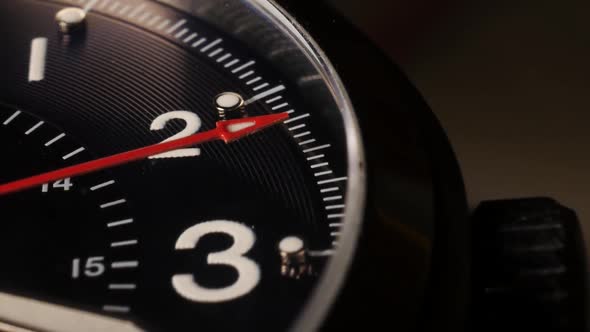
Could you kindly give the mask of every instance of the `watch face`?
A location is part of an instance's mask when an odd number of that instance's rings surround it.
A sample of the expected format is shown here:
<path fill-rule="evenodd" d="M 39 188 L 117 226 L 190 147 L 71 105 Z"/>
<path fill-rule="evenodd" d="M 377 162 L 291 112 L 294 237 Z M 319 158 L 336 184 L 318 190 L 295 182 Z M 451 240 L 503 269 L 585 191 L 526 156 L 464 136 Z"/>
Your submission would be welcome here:
<path fill-rule="evenodd" d="M 345 91 L 334 71 L 314 42 L 279 8 L 266 0 L 200 1 L 83 0 L 55 1 L 21 0 L 0 2 L 0 142 L 3 157 L 0 169 L 0 210 L 2 214 L 0 292 L 135 324 L 139 329 L 153 331 L 278 331 L 317 327 L 341 285 L 353 252 L 364 205 L 364 162 L 357 124 Z M 92 330 L 90 326 L 63 319 L 56 322 L 46 316 L 44 323 L 63 330 Z"/>

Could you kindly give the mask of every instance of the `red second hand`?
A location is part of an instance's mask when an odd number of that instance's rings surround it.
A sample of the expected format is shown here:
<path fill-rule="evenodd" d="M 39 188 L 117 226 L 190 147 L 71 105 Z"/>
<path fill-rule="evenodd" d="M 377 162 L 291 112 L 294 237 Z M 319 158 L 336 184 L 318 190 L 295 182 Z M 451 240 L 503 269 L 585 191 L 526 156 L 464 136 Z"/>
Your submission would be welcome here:
<path fill-rule="evenodd" d="M 286 120 L 290 116 L 286 113 L 275 114 L 248 118 L 217 122 L 216 129 L 167 142 L 153 145 L 125 152 L 45 173 L 0 185 L 0 196 L 25 190 L 36 186 L 70 177 L 78 176 L 142 159 L 155 155 L 189 146 L 192 146 L 215 140 L 222 140 L 229 143 Z"/>

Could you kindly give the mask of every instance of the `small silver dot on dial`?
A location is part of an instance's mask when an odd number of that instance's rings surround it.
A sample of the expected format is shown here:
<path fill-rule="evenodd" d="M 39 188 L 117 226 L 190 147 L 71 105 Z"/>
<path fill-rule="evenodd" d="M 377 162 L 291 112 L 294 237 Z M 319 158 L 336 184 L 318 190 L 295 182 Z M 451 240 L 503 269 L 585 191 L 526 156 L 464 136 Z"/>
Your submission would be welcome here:
<path fill-rule="evenodd" d="M 232 92 L 224 92 L 215 97 L 215 106 L 219 113 L 220 118 L 223 120 L 228 120 L 232 118 L 241 117 L 245 115 L 244 107 L 245 103 L 244 98 L 240 95 L 236 93 Z"/>
<path fill-rule="evenodd" d="M 61 32 L 66 33 L 72 32 L 72 31 L 85 25 L 86 21 L 86 13 L 83 9 L 74 7 L 69 7 L 61 10 L 57 13 L 55 18 L 57 22 Z"/>
<path fill-rule="evenodd" d="M 312 274 L 313 268 L 308 259 L 308 254 L 304 240 L 296 236 L 289 236 L 282 239 L 279 243 L 278 248 L 280 252 L 281 262 L 281 275 L 290 278 L 298 279 Z"/>
<path fill-rule="evenodd" d="M 244 102 L 244 99 L 238 94 L 231 92 L 225 92 L 217 96 L 215 101 L 218 108 L 220 108 L 228 110 L 235 109 L 242 106 Z"/>
<path fill-rule="evenodd" d="M 304 244 L 303 240 L 297 237 L 293 236 L 291 236 L 284 238 L 279 244 L 279 248 L 281 252 L 283 252 L 287 254 L 293 254 L 299 252 L 304 249 Z"/>

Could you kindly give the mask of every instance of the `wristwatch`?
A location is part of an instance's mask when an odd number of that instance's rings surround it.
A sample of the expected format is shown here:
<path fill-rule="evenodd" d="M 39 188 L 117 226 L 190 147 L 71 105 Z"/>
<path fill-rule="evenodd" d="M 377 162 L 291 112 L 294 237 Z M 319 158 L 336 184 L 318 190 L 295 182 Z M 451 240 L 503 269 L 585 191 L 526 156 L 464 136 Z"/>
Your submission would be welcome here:
<path fill-rule="evenodd" d="M 470 216 L 459 166 L 444 131 L 421 96 L 394 64 L 348 21 L 322 1 L 270 0 L 22 0 L 0 2 L 0 144 L 3 154 L 0 176 L 0 208 L 3 228 L 0 234 L 0 331 L 323 331 L 384 329 L 394 331 L 482 331 L 512 327 L 580 331 L 585 325 L 587 292 L 584 247 L 575 212 L 546 197 L 485 203 Z"/>

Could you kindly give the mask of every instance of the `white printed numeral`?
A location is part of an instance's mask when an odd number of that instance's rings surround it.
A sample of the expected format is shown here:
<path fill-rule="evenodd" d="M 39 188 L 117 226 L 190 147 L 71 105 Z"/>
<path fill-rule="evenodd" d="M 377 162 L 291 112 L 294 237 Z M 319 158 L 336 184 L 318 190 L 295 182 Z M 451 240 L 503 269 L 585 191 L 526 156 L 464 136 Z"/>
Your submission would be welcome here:
<path fill-rule="evenodd" d="M 201 128 L 202 122 L 198 115 L 188 111 L 175 111 L 163 114 L 156 118 L 151 125 L 151 130 L 154 131 L 163 130 L 169 121 L 178 119 L 179 120 L 183 120 L 186 124 L 184 130 L 177 134 L 163 141 L 162 143 L 190 136 L 198 132 Z M 180 149 L 156 155 L 150 157 L 150 159 L 158 159 L 173 158 L 192 157 L 199 156 L 201 152 L 199 148 L 188 148 L 186 149 Z"/>
<path fill-rule="evenodd" d="M 235 283 L 227 287 L 211 289 L 203 287 L 195 282 L 193 275 L 189 274 L 182 274 L 174 275 L 172 279 L 173 286 L 177 293 L 187 299 L 196 302 L 212 303 L 230 301 L 248 294 L 256 287 L 260 280 L 260 269 L 256 263 L 244 256 L 255 244 L 255 235 L 251 229 L 237 222 L 218 220 L 198 224 L 185 231 L 178 239 L 176 245 L 176 250 L 187 250 L 194 249 L 200 239 L 209 234 L 223 233 L 231 236 L 234 242 L 231 248 L 221 252 L 208 254 L 207 261 L 209 265 L 223 265 L 230 266 L 238 272 L 238 277 Z"/>
<path fill-rule="evenodd" d="M 74 259 L 72 263 L 72 278 L 77 279 L 81 277 L 81 275 L 91 278 L 99 277 L 105 272 L 104 257 L 91 257 L 86 259 L 83 268 L 81 264 L 84 261 L 79 258 Z"/>
<path fill-rule="evenodd" d="M 69 191 L 73 186 L 73 184 L 70 177 L 65 179 L 57 181 L 52 184 L 51 188 L 58 189 L 62 189 L 65 191 Z M 42 187 L 42 192 L 44 193 L 48 193 L 50 189 L 50 185 L 48 184 L 43 184 Z"/>

